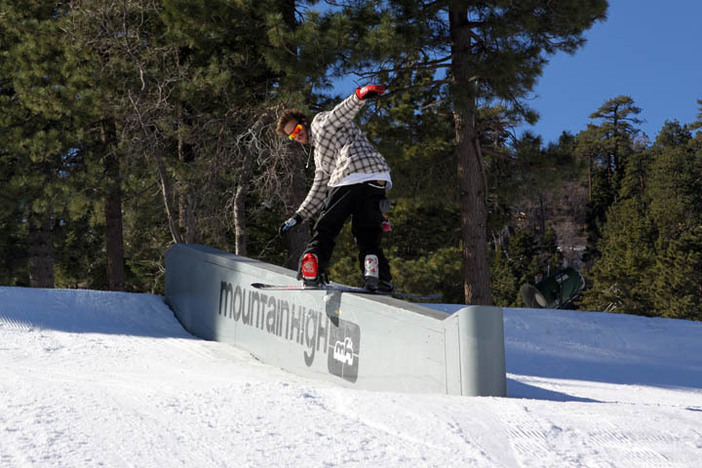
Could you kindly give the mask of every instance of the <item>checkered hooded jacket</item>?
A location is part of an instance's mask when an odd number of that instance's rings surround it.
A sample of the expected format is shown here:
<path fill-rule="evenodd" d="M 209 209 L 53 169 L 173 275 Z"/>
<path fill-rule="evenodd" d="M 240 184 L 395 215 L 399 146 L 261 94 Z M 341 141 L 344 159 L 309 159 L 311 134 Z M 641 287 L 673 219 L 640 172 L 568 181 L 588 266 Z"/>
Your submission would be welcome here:
<path fill-rule="evenodd" d="M 389 172 L 387 163 L 377 150 L 372 146 L 358 126 L 353 121 L 354 116 L 361 110 L 365 103 L 354 93 L 329 111 L 319 113 L 313 118 L 310 128 L 310 142 L 314 150 L 315 174 L 312 186 L 296 213 L 305 219 L 312 218 L 323 208 L 327 187 L 334 187 L 351 174 L 371 174 Z"/>

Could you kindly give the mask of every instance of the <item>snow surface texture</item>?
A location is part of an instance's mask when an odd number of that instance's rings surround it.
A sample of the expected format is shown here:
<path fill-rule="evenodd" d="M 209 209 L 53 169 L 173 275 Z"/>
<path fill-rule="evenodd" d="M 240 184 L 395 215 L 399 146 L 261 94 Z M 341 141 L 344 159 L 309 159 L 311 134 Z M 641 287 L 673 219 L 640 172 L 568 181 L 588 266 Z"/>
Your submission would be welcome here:
<path fill-rule="evenodd" d="M 509 398 L 470 397 L 370 392 L 355 390 L 302 378 L 263 363 L 227 344 L 199 340 L 185 332 L 159 296 L 89 291 L 41 290 L 0 287 L 0 466 L 104 466 L 175 467 L 245 466 L 492 467 L 603 467 L 702 466 L 702 323 L 585 312 L 517 309 L 504 309 Z M 449 312 L 461 306 L 437 306 Z"/>

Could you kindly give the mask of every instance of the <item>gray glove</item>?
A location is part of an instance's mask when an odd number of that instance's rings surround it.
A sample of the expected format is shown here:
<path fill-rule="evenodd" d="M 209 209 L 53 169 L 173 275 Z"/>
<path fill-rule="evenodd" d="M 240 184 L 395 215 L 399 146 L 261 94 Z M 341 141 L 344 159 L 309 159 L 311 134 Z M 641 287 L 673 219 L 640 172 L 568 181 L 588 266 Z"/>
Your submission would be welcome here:
<path fill-rule="evenodd" d="M 293 227 L 298 224 L 302 222 L 301 216 L 296 213 L 292 216 L 281 225 L 278 232 L 281 238 L 285 237 L 288 231 Z"/>

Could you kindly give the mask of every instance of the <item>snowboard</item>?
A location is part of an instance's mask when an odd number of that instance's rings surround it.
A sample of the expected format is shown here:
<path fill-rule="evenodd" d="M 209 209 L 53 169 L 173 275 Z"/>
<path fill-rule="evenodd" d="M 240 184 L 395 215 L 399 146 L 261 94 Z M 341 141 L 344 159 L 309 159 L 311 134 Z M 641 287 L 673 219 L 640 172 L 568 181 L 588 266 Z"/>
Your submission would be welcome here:
<path fill-rule="evenodd" d="M 411 300 L 432 300 L 441 298 L 443 294 L 419 295 L 394 291 L 372 291 L 362 288 L 343 285 L 329 284 L 312 287 L 301 285 L 276 285 L 260 283 L 252 283 L 251 286 L 257 289 L 275 291 L 313 291 L 317 290 L 347 293 L 351 293 L 371 295 L 391 296 L 393 297 Z"/>

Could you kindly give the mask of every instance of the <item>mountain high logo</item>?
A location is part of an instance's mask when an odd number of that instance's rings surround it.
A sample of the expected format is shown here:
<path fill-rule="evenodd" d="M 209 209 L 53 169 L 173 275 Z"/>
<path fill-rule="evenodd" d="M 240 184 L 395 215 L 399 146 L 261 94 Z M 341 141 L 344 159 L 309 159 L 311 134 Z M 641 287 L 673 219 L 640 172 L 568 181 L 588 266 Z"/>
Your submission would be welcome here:
<path fill-rule="evenodd" d="M 338 327 L 332 327 L 329 340 L 328 361 L 328 369 L 331 374 L 336 375 L 350 382 L 354 383 L 358 377 L 360 341 L 360 327 L 354 323 L 342 320 L 339 320 Z"/>
<path fill-rule="evenodd" d="M 338 324 L 332 322 L 326 313 L 283 299 L 278 296 L 244 288 L 239 285 L 234 286 L 228 282 L 221 280 L 219 298 L 219 315 L 246 326 L 252 327 L 260 331 L 297 344 L 303 347 L 303 356 L 306 366 L 312 367 L 317 351 L 326 352 L 328 356 L 328 372 L 353 383 L 358 379 L 360 352 L 360 327 L 352 322 L 338 320 Z"/>

